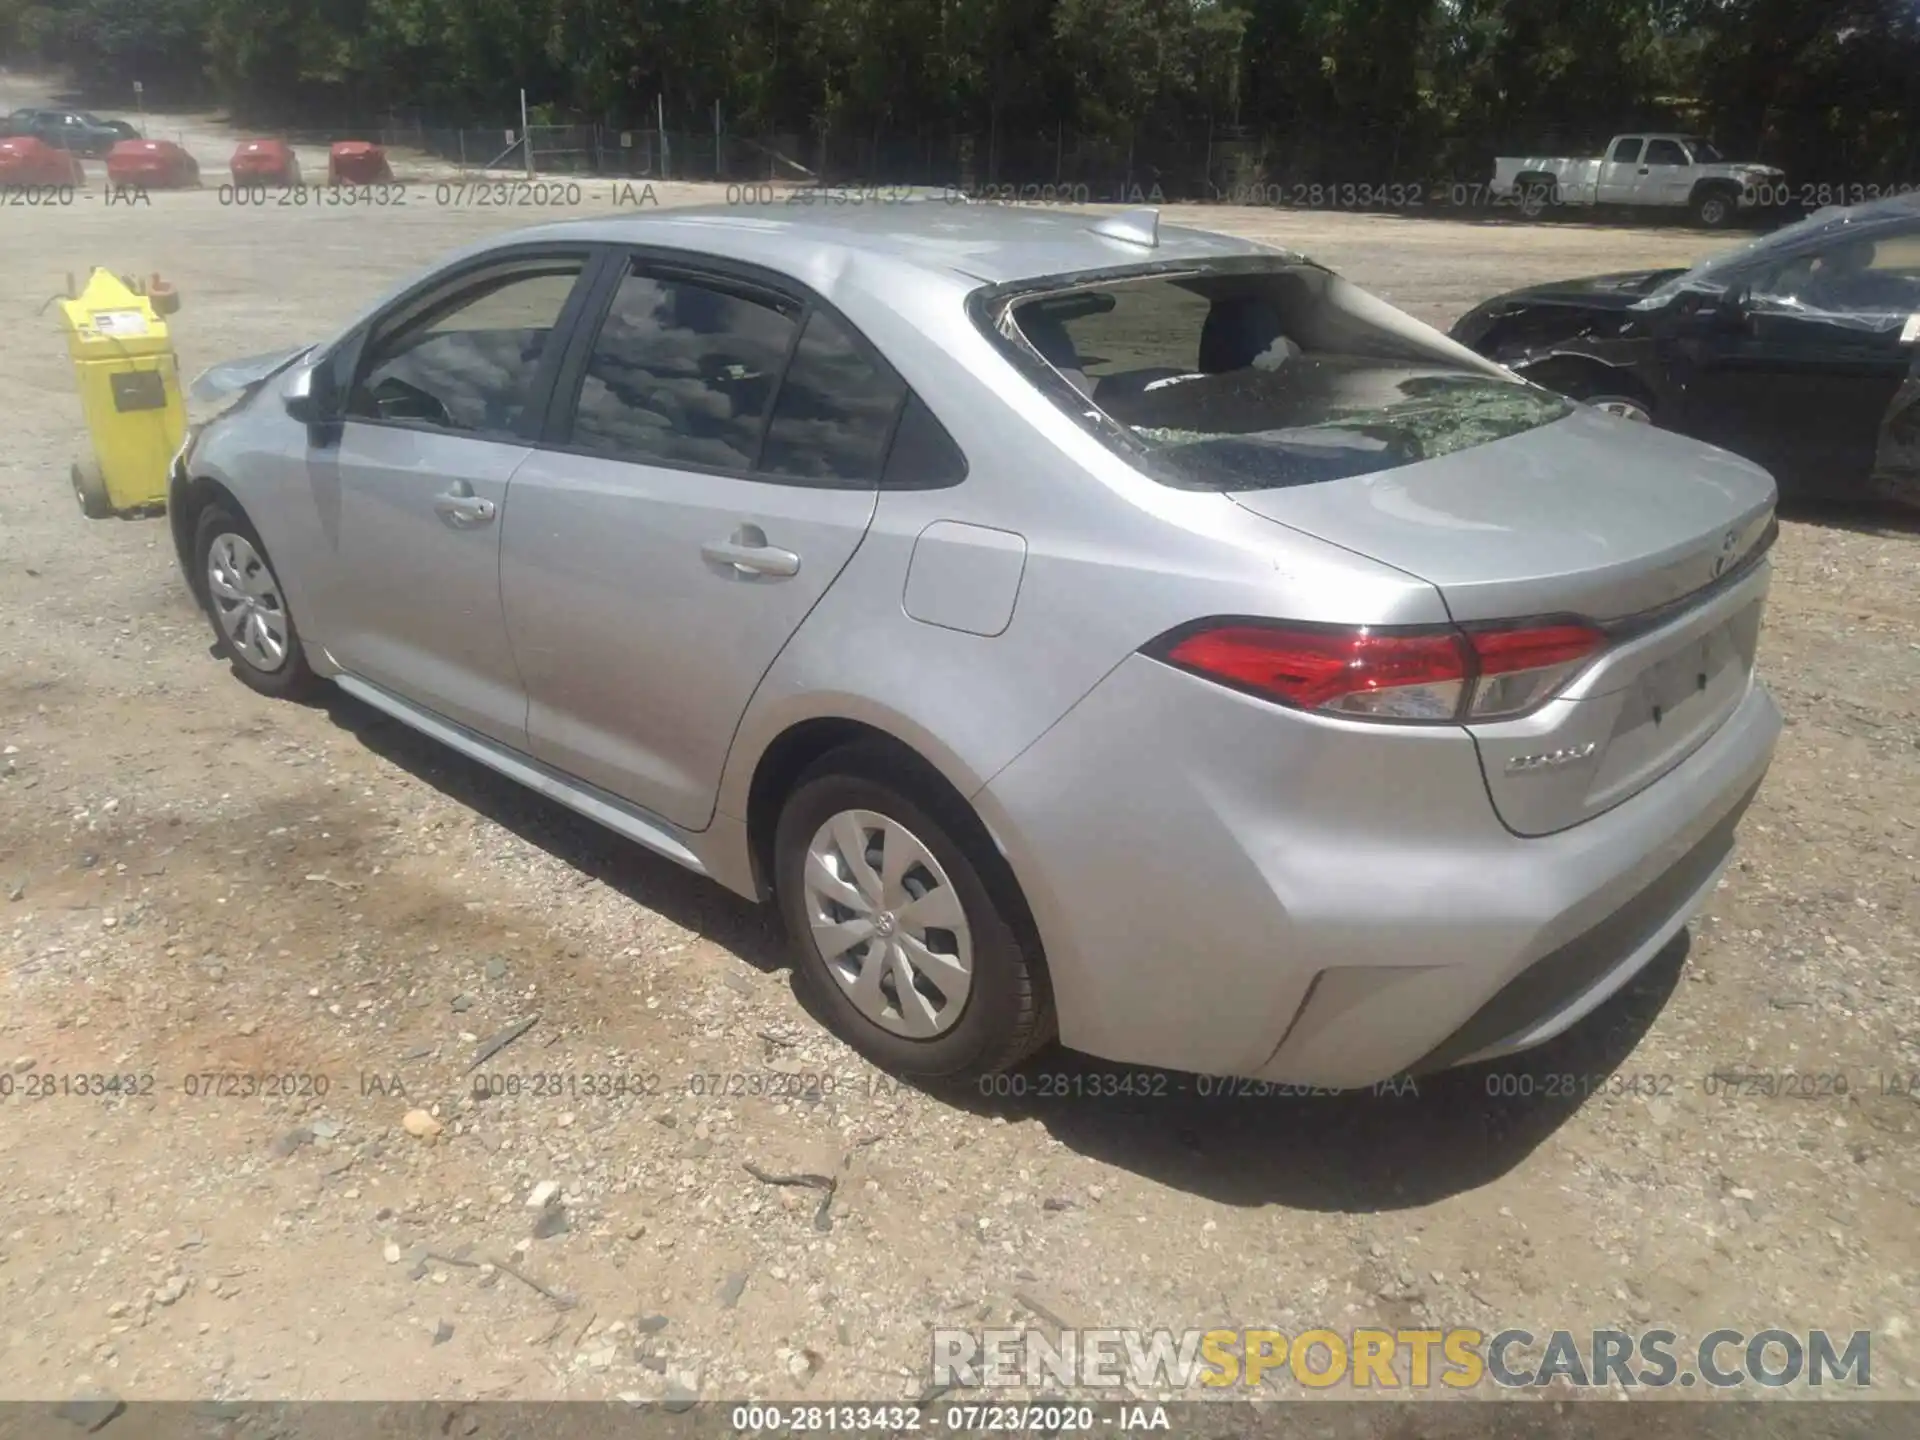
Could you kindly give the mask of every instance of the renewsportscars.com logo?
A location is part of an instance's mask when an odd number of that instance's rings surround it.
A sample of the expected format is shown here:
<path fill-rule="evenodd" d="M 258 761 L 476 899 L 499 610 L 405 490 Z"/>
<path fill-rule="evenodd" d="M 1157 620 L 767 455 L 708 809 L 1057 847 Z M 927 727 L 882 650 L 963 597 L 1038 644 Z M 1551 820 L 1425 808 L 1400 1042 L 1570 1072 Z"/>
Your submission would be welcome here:
<path fill-rule="evenodd" d="M 1854 1330 L 1840 1339 L 1826 1331 L 1715 1329 L 1689 1345 L 1672 1329 L 1553 1331 L 1543 1336 L 1518 1328 L 1489 1333 L 1478 1329 L 1311 1329 L 1292 1334 L 1270 1329 L 1153 1330 L 1072 1328 L 1053 1333 L 1009 1327 L 979 1330 L 937 1329 L 932 1334 L 932 1381 L 942 1386 L 1176 1393 L 1270 1386 L 1290 1381 L 1313 1390 L 1344 1386 L 1357 1390 L 1519 1388 L 1566 1385 L 1578 1388 L 1784 1388 L 1789 1386 L 1868 1388 L 1871 1383 L 1871 1332 Z"/>

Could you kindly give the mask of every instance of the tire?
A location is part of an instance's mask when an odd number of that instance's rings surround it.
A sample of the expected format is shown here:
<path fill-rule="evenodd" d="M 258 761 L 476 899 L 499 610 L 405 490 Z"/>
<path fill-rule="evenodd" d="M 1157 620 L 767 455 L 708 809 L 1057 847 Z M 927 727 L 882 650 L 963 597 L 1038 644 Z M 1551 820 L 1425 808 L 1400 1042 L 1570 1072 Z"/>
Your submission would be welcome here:
<path fill-rule="evenodd" d="M 1054 1034 L 1051 1002 L 1036 941 L 1022 939 L 1021 909 L 1012 877 L 978 820 L 963 803 L 884 747 L 864 743 L 831 752 L 803 774 L 782 809 L 775 831 L 773 861 L 776 898 L 796 956 L 797 969 L 836 1035 L 888 1072 L 924 1079 L 969 1080 L 1011 1068 L 1046 1043 Z M 866 935 L 836 950 L 815 937 L 816 922 L 841 940 L 865 925 Z M 908 963 L 911 979 L 903 999 L 902 957 L 918 953 L 936 963 Z M 885 892 L 890 847 L 899 846 L 894 893 Z M 864 873 L 845 859 L 853 843 L 862 846 Z"/>
<path fill-rule="evenodd" d="M 1552 182 L 1530 181 L 1522 184 L 1520 188 L 1520 213 L 1526 219 L 1536 221 L 1545 217 L 1552 208 L 1556 195 L 1556 187 Z"/>
<path fill-rule="evenodd" d="M 295 623 L 286 604 L 283 587 L 254 528 L 244 516 L 215 501 L 201 511 L 195 524 L 193 584 L 215 632 L 217 647 L 237 677 L 251 689 L 273 698 L 300 699 L 312 694 L 320 682 L 308 665 Z M 229 602 L 228 595 L 243 603 L 251 599 L 256 618 L 253 623 L 230 618 L 239 606 Z M 223 581 L 213 572 L 217 547 L 221 575 L 231 577 Z"/>
<path fill-rule="evenodd" d="M 1652 398 L 1634 386 L 1592 365 L 1554 368 L 1548 363 L 1535 369 L 1522 372 L 1525 378 L 1576 401 L 1640 423 L 1653 423 L 1656 418 L 1656 405 Z"/>
<path fill-rule="evenodd" d="M 1692 202 L 1691 208 L 1694 222 L 1703 228 L 1714 230 L 1724 229 L 1732 224 L 1737 215 L 1737 197 L 1721 189 L 1709 189 L 1696 194 Z"/>
<path fill-rule="evenodd" d="M 1641 396 L 1622 391 L 1595 390 L 1592 394 L 1577 395 L 1573 397 L 1592 407 L 1638 423 L 1651 424 L 1654 418 L 1652 403 Z"/>
<path fill-rule="evenodd" d="M 95 460 L 75 461 L 71 466 L 70 480 L 83 515 L 89 519 L 111 518 L 115 513 L 102 473 Z"/>

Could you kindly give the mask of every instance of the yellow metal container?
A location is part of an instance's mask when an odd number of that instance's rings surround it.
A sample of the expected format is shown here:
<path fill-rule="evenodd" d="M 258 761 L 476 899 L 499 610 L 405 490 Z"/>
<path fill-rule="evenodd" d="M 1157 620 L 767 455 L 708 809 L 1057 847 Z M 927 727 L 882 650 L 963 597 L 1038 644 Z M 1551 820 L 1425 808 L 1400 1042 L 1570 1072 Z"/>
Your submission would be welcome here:
<path fill-rule="evenodd" d="M 185 439 L 186 413 L 172 341 L 161 311 L 177 308 L 177 295 L 158 283 L 137 290 L 107 270 L 96 268 L 77 297 L 59 303 L 93 454 L 73 467 L 73 484 L 84 512 L 93 519 L 119 512 L 165 506 L 169 465 Z"/>

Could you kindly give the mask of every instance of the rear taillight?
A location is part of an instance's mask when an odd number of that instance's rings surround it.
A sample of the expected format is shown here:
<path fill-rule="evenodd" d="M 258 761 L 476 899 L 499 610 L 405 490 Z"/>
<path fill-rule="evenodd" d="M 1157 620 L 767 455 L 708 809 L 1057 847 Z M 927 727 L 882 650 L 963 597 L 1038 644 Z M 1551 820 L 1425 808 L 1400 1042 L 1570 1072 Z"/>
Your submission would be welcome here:
<path fill-rule="evenodd" d="M 1471 721 L 1508 718 L 1531 711 L 1553 697 L 1587 665 L 1606 643 L 1605 634 L 1585 624 L 1570 623 L 1502 629 L 1476 629 L 1465 632 L 1476 665 L 1471 696 L 1463 717 Z"/>
<path fill-rule="evenodd" d="M 1366 719 L 1403 722 L 1462 723 L 1509 718 L 1526 713 L 1553 697 L 1606 645 L 1603 632 L 1578 622 L 1470 629 L 1299 626 L 1237 620 L 1186 626 L 1148 647 L 1148 653 L 1192 673 L 1292 707 Z"/>

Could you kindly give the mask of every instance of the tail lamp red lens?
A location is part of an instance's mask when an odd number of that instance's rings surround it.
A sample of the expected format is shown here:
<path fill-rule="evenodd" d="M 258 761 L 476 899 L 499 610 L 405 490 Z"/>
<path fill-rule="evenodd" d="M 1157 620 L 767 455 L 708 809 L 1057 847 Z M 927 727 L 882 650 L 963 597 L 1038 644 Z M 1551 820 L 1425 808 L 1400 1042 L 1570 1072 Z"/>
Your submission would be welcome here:
<path fill-rule="evenodd" d="M 1292 707 L 1378 720 L 1451 723 L 1511 718 L 1530 711 L 1557 694 L 1606 644 L 1606 635 L 1594 627 L 1574 622 L 1491 628 L 1376 629 L 1286 625 L 1237 620 L 1183 627 L 1148 652 L 1191 672 Z"/>

